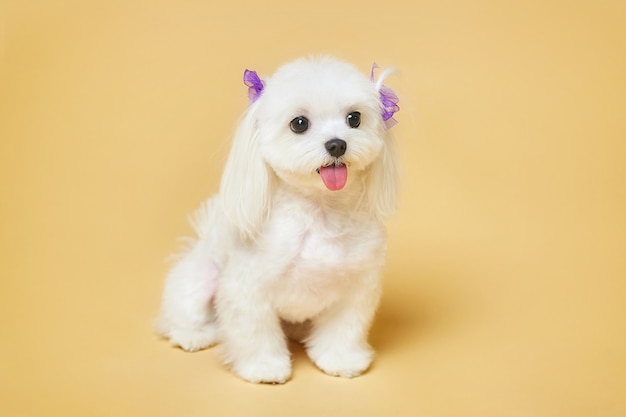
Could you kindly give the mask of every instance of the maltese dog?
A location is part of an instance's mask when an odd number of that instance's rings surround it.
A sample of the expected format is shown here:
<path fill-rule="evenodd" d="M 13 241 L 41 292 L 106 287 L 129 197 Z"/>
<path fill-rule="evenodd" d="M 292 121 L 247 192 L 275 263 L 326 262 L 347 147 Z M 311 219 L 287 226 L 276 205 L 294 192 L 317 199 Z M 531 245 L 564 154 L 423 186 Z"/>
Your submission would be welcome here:
<path fill-rule="evenodd" d="M 291 361 L 287 338 L 303 343 L 311 360 L 327 374 L 344 377 L 356 377 L 368 369 L 375 353 L 366 340 L 381 293 L 381 273 L 386 253 L 386 235 L 383 220 L 395 210 L 397 194 L 397 170 L 396 155 L 388 130 L 395 122 L 392 115 L 399 110 L 397 95 L 381 84 L 387 72 L 374 82 L 375 63 L 369 79 L 350 64 L 328 57 L 297 60 L 283 66 L 270 78 L 261 80 L 254 71 L 245 70 L 244 79 L 251 103 L 237 128 L 221 182 L 219 195 L 209 199 L 195 214 L 192 222 L 198 236 L 172 268 L 166 281 L 157 331 L 172 344 L 188 351 L 195 351 L 219 343 L 224 361 L 241 378 L 254 383 L 285 383 L 291 376 Z"/>

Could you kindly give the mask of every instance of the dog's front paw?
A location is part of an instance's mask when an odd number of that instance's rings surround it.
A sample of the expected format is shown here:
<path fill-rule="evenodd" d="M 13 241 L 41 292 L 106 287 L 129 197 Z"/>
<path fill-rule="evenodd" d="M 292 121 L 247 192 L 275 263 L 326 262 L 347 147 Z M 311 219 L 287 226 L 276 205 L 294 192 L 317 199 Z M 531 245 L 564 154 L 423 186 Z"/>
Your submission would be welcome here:
<path fill-rule="evenodd" d="M 250 382 L 255 383 L 282 384 L 291 378 L 291 361 L 289 356 L 278 356 L 264 355 L 249 360 L 237 361 L 232 364 L 232 370 L 240 377 Z"/>
<path fill-rule="evenodd" d="M 179 347 L 186 351 L 192 352 L 207 348 L 215 344 L 217 340 L 217 329 L 215 323 L 209 323 L 199 328 L 191 329 L 177 328 L 169 330 L 165 336 L 168 337 L 171 344 Z"/>
<path fill-rule="evenodd" d="M 321 370 L 330 375 L 348 378 L 352 378 L 360 375 L 368 369 L 374 357 L 374 351 L 368 346 L 363 347 L 351 348 L 342 347 L 330 348 L 320 352 L 313 349 L 309 349 L 308 355 Z"/>

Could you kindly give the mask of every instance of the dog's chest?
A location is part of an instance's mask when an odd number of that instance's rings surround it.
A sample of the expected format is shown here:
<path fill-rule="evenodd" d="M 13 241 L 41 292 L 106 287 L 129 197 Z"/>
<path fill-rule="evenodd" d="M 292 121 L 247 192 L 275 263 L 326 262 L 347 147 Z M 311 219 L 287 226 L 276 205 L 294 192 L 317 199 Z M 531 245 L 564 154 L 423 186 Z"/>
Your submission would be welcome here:
<path fill-rule="evenodd" d="M 384 232 L 377 224 L 362 222 L 349 222 L 336 219 L 308 216 L 303 213 L 290 212 L 279 218 L 279 230 L 275 230 L 272 258 L 278 267 L 276 276 L 272 277 L 271 292 L 275 306 L 283 318 L 293 321 L 300 321 L 314 316 L 322 310 L 342 297 L 352 285 L 358 285 L 358 281 L 371 272 L 376 273 L 382 264 L 385 246 Z"/>
<path fill-rule="evenodd" d="M 351 269 L 358 260 L 354 258 L 354 254 L 351 253 L 349 239 L 344 236 L 333 235 L 332 233 L 317 231 L 307 231 L 302 236 L 299 242 L 294 242 L 294 246 L 295 251 L 292 255 L 292 260 L 286 274 L 296 278 L 304 275 L 309 281 L 313 280 L 322 282 L 327 278 L 343 275 L 346 269 Z"/>
<path fill-rule="evenodd" d="M 281 214 L 272 235 L 272 256 L 278 264 L 283 264 L 282 278 L 305 279 L 309 282 L 324 282 L 327 278 L 335 282 L 340 278 L 368 268 L 372 262 L 377 263 L 384 250 L 385 242 L 384 231 L 379 224 L 346 216 L 313 214 L 302 211 L 292 210 Z"/>

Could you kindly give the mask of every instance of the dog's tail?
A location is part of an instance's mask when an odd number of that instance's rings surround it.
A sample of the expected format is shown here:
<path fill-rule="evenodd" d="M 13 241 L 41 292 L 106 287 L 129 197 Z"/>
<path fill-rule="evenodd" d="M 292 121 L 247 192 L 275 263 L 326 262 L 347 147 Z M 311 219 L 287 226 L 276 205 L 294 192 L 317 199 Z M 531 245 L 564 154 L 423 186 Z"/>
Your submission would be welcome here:
<path fill-rule="evenodd" d="M 175 262 L 179 261 L 186 255 L 191 252 L 196 245 L 205 237 L 211 236 L 211 232 L 216 226 L 219 206 L 217 197 L 213 197 L 203 202 L 197 210 L 188 216 L 188 220 L 195 232 L 196 236 L 190 237 L 182 237 L 178 239 L 181 248 L 175 253 L 167 258 L 167 262 Z"/>
<path fill-rule="evenodd" d="M 217 213 L 219 209 L 218 205 L 219 203 L 217 198 L 213 197 L 203 202 L 199 208 L 191 215 L 189 217 L 189 221 L 199 238 L 201 238 L 208 235 L 215 226 L 217 219 Z"/>

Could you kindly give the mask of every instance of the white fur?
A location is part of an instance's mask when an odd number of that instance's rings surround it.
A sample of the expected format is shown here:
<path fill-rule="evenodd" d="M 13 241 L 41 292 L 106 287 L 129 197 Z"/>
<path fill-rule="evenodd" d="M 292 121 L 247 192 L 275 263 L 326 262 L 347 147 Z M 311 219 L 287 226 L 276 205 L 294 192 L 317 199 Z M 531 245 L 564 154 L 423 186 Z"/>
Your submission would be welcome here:
<path fill-rule="evenodd" d="M 301 59 L 281 67 L 266 83 L 260 98 L 250 106 L 237 130 L 221 183 L 220 195 L 210 199 L 197 212 L 193 223 L 198 237 L 170 271 L 166 283 L 157 331 L 175 345 L 191 352 L 220 342 L 225 361 L 237 375 L 251 382 L 282 383 L 291 377 L 291 361 L 284 331 L 300 327 L 300 335 L 310 357 L 320 369 L 331 375 L 354 377 L 365 371 L 372 361 L 373 351 L 367 343 L 367 336 L 381 293 L 381 270 L 385 259 L 386 237 L 382 220 L 394 211 L 397 194 L 396 152 L 382 121 L 378 87 L 352 66 L 331 57 Z M 332 138 L 344 139 L 348 150 L 339 159 L 348 166 L 348 182 L 341 191 L 328 191 L 316 169 L 337 161 L 326 150 L 324 144 Z M 293 134 L 289 126 L 291 120 L 302 114 L 310 120 L 310 128 L 303 134 Z M 345 116 L 352 111 L 360 111 L 362 120 L 358 128 L 348 127 Z"/>

